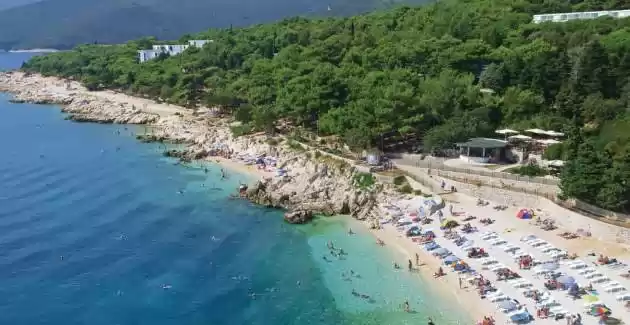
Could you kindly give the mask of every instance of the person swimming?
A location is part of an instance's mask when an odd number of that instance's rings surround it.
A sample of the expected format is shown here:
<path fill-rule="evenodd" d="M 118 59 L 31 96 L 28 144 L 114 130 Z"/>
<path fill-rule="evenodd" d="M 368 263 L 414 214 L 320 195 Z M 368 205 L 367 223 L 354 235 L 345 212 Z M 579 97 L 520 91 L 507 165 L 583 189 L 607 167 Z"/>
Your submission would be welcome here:
<path fill-rule="evenodd" d="M 406 312 L 410 312 L 410 306 L 408 301 L 406 300 L 403 305 L 404 311 Z"/>
<path fill-rule="evenodd" d="M 352 229 L 350 228 L 349 227 L 348 233 L 349 235 L 353 235 L 354 233 Z"/>
<path fill-rule="evenodd" d="M 394 269 L 400 269 L 400 267 L 395 261 L 393 264 Z"/>
<path fill-rule="evenodd" d="M 428 321 L 427 325 L 435 325 L 435 324 L 430 316 L 428 319 Z"/>

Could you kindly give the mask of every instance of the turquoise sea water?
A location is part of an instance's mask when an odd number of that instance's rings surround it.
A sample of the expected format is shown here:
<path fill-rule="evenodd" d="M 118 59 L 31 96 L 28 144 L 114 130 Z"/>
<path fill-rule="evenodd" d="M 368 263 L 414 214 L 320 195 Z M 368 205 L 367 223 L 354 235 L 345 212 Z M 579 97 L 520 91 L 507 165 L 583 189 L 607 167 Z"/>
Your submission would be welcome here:
<path fill-rule="evenodd" d="M 228 180 L 220 181 L 219 166 L 208 165 L 208 174 L 199 165 L 184 167 L 162 157 L 160 146 L 137 143 L 131 133 L 138 131 L 124 126 L 77 124 L 65 121 L 57 109 L 25 104 L 9 104 L 7 95 L 0 94 L 0 295 L 0 324 L 108 325 L 119 324 L 183 325 L 296 324 L 378 324 L 389 325 L 426 323 L 426 316 L 432 316 L 440 324 L 469 323 L 466 318 L 430 291 L 425 284 L 403 271 L 392 270 L 392 254 L 375 247 L 373 238 L 355 228 L 357 235 L 348 236 L 344 217 L 322 219 L 311 225 L 291 226 L 283 223 L 281 212 L 258 207 L 230 197 L 239 182 L 247 180 L 248 176 L 231 173 Z M 16 67 L 30 54 L 0 54 L 0 67 Z M 342 260 L 332 257 L 325 246 L 330 239 L 349 254 Z M 417 313 L 409 314 L 400 311 L 400 304 L 407 298 Z M 352 289 L 370 296 L 370 300 L 353 297 Z M 346 279 L 341 274 L 354 270 L 359 276 Z"/>

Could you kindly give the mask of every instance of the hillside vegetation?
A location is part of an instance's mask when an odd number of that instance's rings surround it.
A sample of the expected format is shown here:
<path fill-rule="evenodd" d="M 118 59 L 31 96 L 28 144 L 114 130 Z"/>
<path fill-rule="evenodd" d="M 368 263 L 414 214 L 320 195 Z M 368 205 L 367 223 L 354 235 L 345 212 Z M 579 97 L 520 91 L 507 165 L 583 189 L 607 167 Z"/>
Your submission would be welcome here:
<path fill-rule="evenodd" d="M 136 49 L 151 46 L 150 38 L 116 46 L 80 46 L 73 51 L 34 58 L 24 66 L 24 70 L 82 80 L 90 88 L 114 88 L 183 105 L 212 105 L 224 107 L 245 124 L 242 130 L 272 130 L 279 119 L 320 133 L 338 135 L 355 150 L 380 145 L 384 137 L 403 139 L 421 138 L 427 151 L 444 148 L 470 137 L 491 135 L 497 127 L 550 129 L 566 132 L 570 138 L 562 145 L 553 147 L 546 154 L 548 158 L 569 160 L 561 176 L 564 195 L 618 211 L 628 211 L 630 206 L 630 115 L 627 110 L 630 97 L 630 19 L 619 20 L 608 18 L 563 23 L 531 24 L 532 14 L 613 8 L 625 5 L 616 1 L 574 1 L 571 6 L 565 0 L 530 1 L 484 0 L 444 1 L 418 8 L 403 8 L 348 18 L 309 20 L 298 18 L 249 28 L 212 30 L 198 34 L 194 38 L 216 40 L 201 50 L 192 49 L 180 56 L 164 58 L 144 64 L 135 63 Z"/>
<path fill-rule="evenodd" d="M 16 5 L 30 3 L 36 0 L 1 0 L 17 7 L 0 12 L 0 49 L 47 48 L 68 49 L 78 44 L 89 43 L 118 43 L 148 35 L 154 36 L 160 39 L 171 39 L 180 37 L 183 33 L 196 32 L 213 27 L 243 26 L 274 21 L 291 16 L 337 16 L 357 14 L 376 9 L 383 9 L 398 3 L 420 4 L 429 0 L 232 0 L 228 1 L 222 0 L 42 0 L 36 3 L 20 6 Z"/>

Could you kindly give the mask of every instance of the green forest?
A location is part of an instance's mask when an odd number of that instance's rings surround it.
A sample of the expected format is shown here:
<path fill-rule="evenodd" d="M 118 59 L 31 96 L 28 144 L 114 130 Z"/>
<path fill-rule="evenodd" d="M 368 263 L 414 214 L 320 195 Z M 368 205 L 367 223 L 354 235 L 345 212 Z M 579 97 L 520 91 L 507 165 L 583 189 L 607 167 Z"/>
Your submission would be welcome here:
<path fill-rule="evenodd" d="M 324 134 L 339 135 L 353 150 L 380 146 L 383 136 L 421 139 L 425 151 L 439 150 L 471 137 L 491 135 L 499 126 L 520 130 L 535 127 L 565 132 L 569 137 L 563 144 L 552 146 L 545 154 L 547 158 L 568 160 L 561 174 L 563 195 L 617 211 L 630 212 L 630 19 L 605 18 L 557 23 L 531 24 L 532 14 L 630 8 L 630 2 L 623 0 L 445 0 L 421 7 L 405 7 L 345 18 L 309 19 L 297 18 L 239 29 L 215 29 L 193 35 L 185 35 L 179 42 L 189 39 L 213 39 L 202 49 L 189 49 L 182 55 L 162 58 L 142 64 L 137 63 L 136 50 L 151 47 L 155 41 L 149 37 L 114 46 L 83 45 L 71 51 L 34 58 L 23 66 L 23 70 L 81 80 L 90 89 L 116 89 L 190 107 L 198 105 L 220 106 L 244 124 L 241 132 L 274 129 L 276 121 L 285 121 Z"/>

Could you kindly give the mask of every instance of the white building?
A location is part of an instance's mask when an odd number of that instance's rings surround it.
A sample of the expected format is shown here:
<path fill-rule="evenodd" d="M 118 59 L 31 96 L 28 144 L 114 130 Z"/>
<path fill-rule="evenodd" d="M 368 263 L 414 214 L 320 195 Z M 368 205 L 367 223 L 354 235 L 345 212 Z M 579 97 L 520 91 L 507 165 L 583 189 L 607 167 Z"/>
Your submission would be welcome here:
<path fill-rule="evenodd" d="M 203 47 L 205 44 L 213 42 L 213 40 L 189 40 L 189 45 L 195 47 L 199 48 L 203 48 Z"/>
<path fill-rule="evenodd" d="M 153 45 L 152 50 L 138 50 L 138 59 L 140 63 L 157 58 L 162 54 L 166 54 L 170 56 L 177 55 L 182 53 L 191 46 L 200 48 L 204 46 L 207 42 L 212 42 L 212 40 L 191 40 L 186 44 L 181 44 L 177 45 L 169 44 Z"/>
<path fill-rule="evenodd" d="M 610 11 L 596 11 L 584 12 L 562 13 L 556 13 L 536 15 L 533 16 L 533 23 L 554 22 L 565 22 L 570 20 L 585 19 L 595 19 L 600 17 L 609 16 L 615 18 L 623 18 L 630 17 L 630 10 L 612 10 Z"/>
<path fill-rule="evenodd" d="M 151 60 L 157 58 L 161 53 L 161 51 L 151 50 L 141 50 L 139 51 L 138 52 L 138 59 L 140 63 L 143 63 L 149 60 Z"/>

